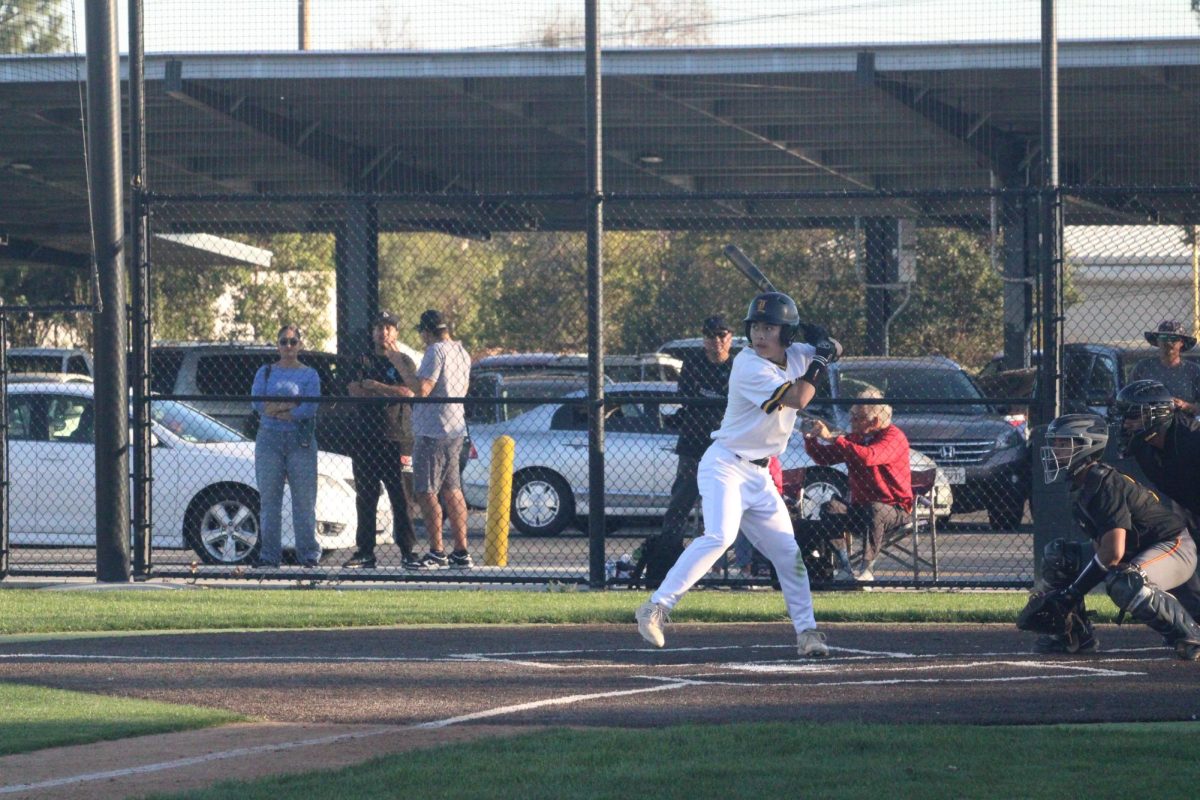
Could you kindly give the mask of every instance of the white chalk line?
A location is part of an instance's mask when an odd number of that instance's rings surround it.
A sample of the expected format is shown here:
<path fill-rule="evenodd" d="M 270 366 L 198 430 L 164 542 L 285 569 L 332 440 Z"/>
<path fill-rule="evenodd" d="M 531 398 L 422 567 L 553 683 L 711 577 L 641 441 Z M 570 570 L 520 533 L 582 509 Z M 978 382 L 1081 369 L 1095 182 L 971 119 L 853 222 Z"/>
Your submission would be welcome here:
<path fill-rule="evenodd" d="M 496 717 L 544 707 L 567 705 L 599 699 L 675 690 L 690 685 L 690 681 L 676 681 L 636 689 L 573 695 L 499 707 L 469 714 L 405 726 L 390 726 L 355 732 L 251 747 L 238 748 L 197 756 L 107 771 L 86 773 L 38 782 L 0 786 L 0 795 L 23 792 L 159 772 L 234 758 L 291 750 L 305 747 L 322 746 L 394 733 L 406 730 L 420 730 L 439 729 L 460 723 Z"/>

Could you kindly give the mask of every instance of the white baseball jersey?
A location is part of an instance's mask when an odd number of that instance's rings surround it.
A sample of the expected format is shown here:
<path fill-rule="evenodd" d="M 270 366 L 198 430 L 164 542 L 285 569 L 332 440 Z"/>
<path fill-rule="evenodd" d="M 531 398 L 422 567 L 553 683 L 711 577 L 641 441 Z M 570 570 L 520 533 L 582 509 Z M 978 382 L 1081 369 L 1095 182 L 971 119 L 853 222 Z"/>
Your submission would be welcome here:
<path fill-rule="evenodd" d="M 795 380 L 803 376 L 810 364 L 816 348 L 806 343 L 793 343 L 786 350 L 786 366 L 782 367 L 756 354 L 751 347 L 745 348 L 735 357 L 730 376 L 727 408 L 720 428 L 712 434 L 712 438 L 734 453 L 747 459 L 758 459 L 783 453 L 793 428 L 798 411 L 781 405 L 782 398 Z"/>

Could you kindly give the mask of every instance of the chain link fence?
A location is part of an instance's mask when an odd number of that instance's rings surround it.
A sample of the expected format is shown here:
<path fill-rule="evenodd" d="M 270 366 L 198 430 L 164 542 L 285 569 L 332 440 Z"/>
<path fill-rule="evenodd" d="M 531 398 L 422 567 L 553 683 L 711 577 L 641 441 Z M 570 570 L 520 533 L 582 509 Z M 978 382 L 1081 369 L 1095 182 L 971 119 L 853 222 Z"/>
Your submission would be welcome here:
<path fill-rule="evenodd" d="M 585 93 L 581 7 L 547 2 L 501 11 L 464 2 L 423 9 L 370 1 L 283 3 L 252 0 L 214 12 L 207 4 L 146 2 L 148 177 L 143 201 L 150 212 L 152 573 L 167 575 L 588 583 L 590 514 L 603 513 L 608 585 L 626 585 L 646 537 L 666 529 L 698 533 L 697 508 L 670 502 L 682 472 L 680 439 L 702 438 L 721 419 L 721 394 L 688 378 L 716 360 L 704 321 L 719 315 L 731 330 L 730 358 L 746 345 L 742 320 L 755 289 L 726 261 L 722 248 L 734 243 L 846 348 L 779 457 L 780 483 L 816 587 L 834 586 L 836 527 L 822 510 L 833 499 L 852 499 L 845 464 L 816 464 L 804 437 L 813 420 L 845 432 L 864 393 L 878 392 L 909 441 L 911 474 L 928 476 L 923 520 L 890 536 L 872 571 L 881 584 L 1009 587 L 1033 582 L 1032 430 L 1037 428 L 1042 326 L 1062 324 L 1063 409 L 1102 412 L 1140 362 L 1168 364 L 1155 333 L 1169 319 L 1193 336 L 1200 323 L 1196 201 L 1194 20 L 1185 3 L 1094 15 L 1090 4 L 1062 4 L 1064 260 L 1055 310 L 1044 309 L 1039 256 L 1038 7 L 782 4 L 764 2 L 602 3 L 601 43 L 605 47 L 603 240 L 604 508 L 592 509 L 589 496 L 589 332 Z M 88 363 L 88 323 L 56 322 L 57 341 L 22 318 L 15 343 L 78 346 L 7 354 L 11 573 L 93 572 L 95 448 Z M 74 5 L 27 28 L 45 55 L 4 61 L 16 87 L 3 98 L 26 122 L 23 136 L 61 154 L 81 144 Z M 42 196 L 83 170 L 77 155 L 0 163 L 0 176 L 28 172 L 0 221 L 28 251 L 4 281 L 31 291 L 52 240 L 63 253 L 87 249 L 85 210 Z M 425 492 L 422 418 L 462 413 L 467 435 L 446 435 L 443 474 L 462 494 Z M 264 502 L 260 432 L 263 418 L 299 459 L 283 493 Z M 298 362 L 313 370 L 320 390 L 306 402 L 271 397 L 265 366 L 287 373 L 291 353 L 279 339 L 300 339 Z M 722 586 L 769 585 L 769 567 L 741 540 L 707 579 Z M 435 309 L 467 359 L 448 362 L 415 327 Z M 451 402 L 411 396 L 415 374 L 439 377 Z M 81 295 L 80 264 L 63 259 L 57 291 Z M 263 549 L 264 527 L 278 526 L 281 553 Z M 512 481 L 509 501 L 494 496 L 496 471 Z M 855 537 L 849 550 L 858 567 L 864 544 Z"/>

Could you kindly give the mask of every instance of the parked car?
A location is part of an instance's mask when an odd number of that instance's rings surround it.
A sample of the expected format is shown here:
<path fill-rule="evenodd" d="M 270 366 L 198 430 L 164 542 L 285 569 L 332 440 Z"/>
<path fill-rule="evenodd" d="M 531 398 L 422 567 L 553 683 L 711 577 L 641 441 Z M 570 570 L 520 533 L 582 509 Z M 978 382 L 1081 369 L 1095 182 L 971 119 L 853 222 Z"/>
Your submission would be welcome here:
<path fill-rule="evenodd" d="M 660 346 L 658 352 L 672 356 L 682 361 L 690 354 L 702 352 L 703 348 L 703 337 L 690 337 L 671 340 Z M 731 347 L 731 356 L 735 355 L 747 346 L 747 339 L 740 335 L 734 335 Z"/>
<path fill-rule="evenodd" d="M 90 376 L 94 375 L 92 357 L 87 351 L 72 348 L 36 347 L 13 347 L 6 351 L 7 366 L 10 373 L 58 373 Z"/>
<path fill-rule="evenodd" d="M 1158 357 L 1160 351 L 1150 346 L 1097 343 L 1068 343 L 1063 346 L 1062 370 L 1063 374 L 1062 413 L 1090 412 L 1105 415 L 1117 392 L 1129 382 L 1134 368 L 1141 360 Z M 1031 354 L 1031 368 L 1005 371 L 1003 355 L 997 355 L 980 371 L 977 381 L 982 391 L 990 398 L 1034 398 L 1037 393 L 1038 382 L 1037 369 L 1040 364 L 1040 350 Z M 1183 353 L 1183 358 L 1200 363 L 1200 351 Z M 1030 414 L 1028 405 L 1014 404 L 1010 411 Z M 1038 420 L 1034 414 L 1029 425 L 1047 424 L 1050 420 Z"/>
<path fill-rule="evenodd" d="M 226 426 L 245 433 L 245 424 L 250 412 L 249 401 L 219 399 L 225 396 L 246 396 L 250 394 L 256 372 L 262 366 L 278 359 L 278 352 L 275 346 L 231 343 L 195 343 L 189 344 L 155 345 L 151 349 L 151 391 L 158 394 L 193 396 L 208 396 L 214 399 L 188 400 L 189 404 Z M 316 426 L 317 443 L 322 450 L 349 455 L 351 442 L 358 425 L 358 418 L 352 403 L 322 402 L 320 406 Z M 348 396 L 347 384 L 357 376 L 357 364 L 354 358 L 318 351 L 303 351 L 299 356 L 300 361 L 318 371 L 323 396 L 336 398 Z"/>
<path fill-rule="evenodd" d="M 587 389 L 587 375 L 578 372 L 536 371 L 514 374 L 473 368 L 471 372 L 468 397 L 493 400 L 495 402 L 468 404 L 466 411 L 467 420 L 471 426 L 509 421 L 537 406 L 540 402 L 509 402 L 521 398 L 544 400 Z"/>
<path fill-rule="evenodd" d="M 254 444 L 238 433 L 183 403 L 167 400 L 152 400 L 154 546 L 193 550 L 204 563 L 234 565 L 251 560 L 259 549 L 259 496 L 255 487 Z M 95 468 L 93 386 L 89 383 L 16 383 L 9 386 L 8 401 L 10 497 L 9 514 L 10 540 L 14 546 L 86 547 L 95 545 Z M 355 543 L 356 518 L 350 459 L 322 451 L 318 454 L 317 538 L 323 548 L 346 548 Z M 290 492 L 285 490 L 282 535 L 284 550 L 294 550 L 294 534 L 291 523 Z"/>
<path fill-rule="evenodd" d="M 588 434 L 586 405 L 581 402 L 543 404 L 509 421 L 472 426 L 479 457 L 469 462 L 463 474 L 463 489 L 468 503 L 476 508 L 486 506 L 490 471 L 491 442 L 498 436 L 509 435 L 516 441 L 511 519 L 518 532 L 534 536 L 555 536 L 588 512 Z M 606 514 L 610 516 L 663 516 L 668 504 L 678 458 L 674 451 L 678 432 L 669 419 L 680 407 L 668 397 L 676 392 L 674 382 L 617 383 L 606 389 Z M 785 474 L 803 481 L 806 469 L 810 482 L 805 489 L 810 514 L 831 497 L 831 488 L 844 496 L 846 483 L 844 464 L 831 469 L 816 468 L 803 447 L 802 434 L 795 431 L 781 459 Z M 922 469 L 933 465 L 931 459 L 913 452 L 914 465 Z M 948 484 L 942 495 L 948 514 L 952 498 Z M 580 389 L 567 397 L 581 401 L 587 393 Z"/>
<path fill-rule="evenodd" d="M 572 372 L 586 375 L 588 370 L 588 358 L 586 353 L 511 353 L 486 356 L 473 364 L 473 370 L 510 374 L 529 372 Z M 683 363 L 678 358 L 660 352 L 635 355 L 609 354 L 604 357 L 606 379 L 617 382 L 644 381 L 676 381 Z"/>
<path fill-rule="evenodd" d="M 1027 425 L 1023 417 L 1003 414 L 988 402 L 971 378 L 956 362 L 944 357 L 905 358 L 891 357 L 846 357 L 832 365 L 809 410 L 841 429 L 849 429 L 848 406 L 830 404 L 828 399 L 851 399 L 870 387 L 878 388 L 893 406 L 893 421 L 907 434 L 911 447 L 934 459 L 954 488 L 954 514 L 986 510 L 992 528 L 1004 531 L 1015 527 L 1021 520 L 1031 488 Z M 905 400 L 944 400 L 968 401 L 964 404 L 905 404 Z"/>

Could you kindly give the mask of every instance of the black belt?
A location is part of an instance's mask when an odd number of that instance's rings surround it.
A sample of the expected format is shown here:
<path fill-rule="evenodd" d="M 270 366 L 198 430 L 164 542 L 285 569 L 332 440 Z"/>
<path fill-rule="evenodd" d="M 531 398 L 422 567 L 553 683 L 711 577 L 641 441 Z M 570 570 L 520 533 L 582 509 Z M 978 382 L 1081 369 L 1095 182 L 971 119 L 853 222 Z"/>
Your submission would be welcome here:
<path fill-rule="evenodd" d="M 766 468 L 769 464 L 769 457 L 766 457 L 758 459 L 748 459 L 736 454 L 735 455 L 736 457 L 760 468 Z"/>

